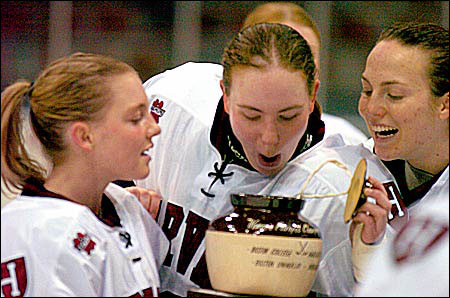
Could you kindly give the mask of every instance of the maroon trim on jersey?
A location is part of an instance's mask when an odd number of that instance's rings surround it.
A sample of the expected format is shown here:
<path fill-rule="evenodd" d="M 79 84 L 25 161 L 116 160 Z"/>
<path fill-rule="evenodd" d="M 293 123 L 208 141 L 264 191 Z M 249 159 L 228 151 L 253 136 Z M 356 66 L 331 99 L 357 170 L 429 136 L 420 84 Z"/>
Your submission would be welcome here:
<path fill-rule="evenodd" d="M 69 201 L 75 203 L 80 204 L 64 196 L 50 191 L 45 188 L 44 185 L 36 180 L 32 179 L 28 179 L 25 184 L 22 191 L 22 195 L 26 196 L 37 197 L 47 197 L 61 199 Z"/>
<path fill-rule="evenodd" d="M 418 201 L 424 197 L 444 172 L 445 168 L 440 172 L 432 177 L 431 179 L 424 183 L 413 189 L 409 190 L 406 182 L 405 171 L 405 165 L 406 161 L 402 160 L 395 160 L 391 161 L 382 161 L 392 174 L 395 178 L 398 185 L 404 202 L 407 207 Z"/>
<path fill-rule="evenodd" d="M 391 252 L 396 263 L 400 264 L 403 263 L 413 263 L 417 258 L 421 258 L 445 239 L 448 241 L 449 227 L 448 221 L 434 218 L 431 214 L 425 216 L 419 215 L 413 218 L 406 224 L 403 227 L 396 235 L 393 241 Z"/>
<path fill-rule="evenodd" d="M 28 179 L 25 184 L 22 191 L 22 195 L 26 196 L 35 197 L 47 197 L 69 201 L 73 203 L 81 204 L 64 196 L 50 191 L 46 189 L 42 183 L 36 180 L 32 179 Z M 119 217 L 112 202 L 110 200 L 104 193 L 102 197 L 101 208 L 101 212 L 102 216 L 100 218 L 96 213 L 97 218 L 107 225 L 113 227 L 117 226 L 121 226 Z"/>

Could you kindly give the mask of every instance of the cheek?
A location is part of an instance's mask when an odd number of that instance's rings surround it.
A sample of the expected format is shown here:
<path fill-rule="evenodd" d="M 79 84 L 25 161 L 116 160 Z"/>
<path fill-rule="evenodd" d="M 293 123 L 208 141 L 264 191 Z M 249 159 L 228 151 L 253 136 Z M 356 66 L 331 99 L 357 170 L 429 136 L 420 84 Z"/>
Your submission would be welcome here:
<path fill-rule="evenodd" d="M 247 123 L 248 122 L 241 119 L 234 118 L 230 118 L 230 123 L 232 127 L 233 132 L 240 142 L 244 144 L 245 143 L 251 142 L 255 139 L 253 129 L 252 131 L 252 126 Z"/>
<path fill-rule="evenodd" d="M 361 116 L 365 118 L 366 102 L 365 100 L 360 98 L 359 102 L 358 103 L 358 111 Z"/>
<path fill-rule="evenodd" d="M 286 144 L 290 146 L 294 146 L 296 147 L 298 143 L 305 133 L 307 128 L 308 122 L 309 114 L 302 117 L 297 121 L 287 124 L 281 129 L 280 134 L 282 141 L 283 144 Z"/>
<path fill-rule="evenodd" d="M 305 133 L 307 127 L 307 123 L 303 123 L 296 125 L 292 125 L 286 128 L 282 131 L 281 136 L 285 141 L 282 143 L 291 144 L 292 144 L 296 146 Z"/>
<path fill-rule="evenodd" d="M 411 107 L 405 107 L 402 109 L 395 109 L 395 116 L 392 112 L 392 116 L 400 122 L 402 123 L 404 129 L 415 129 L 420 128 L 420 131 L 422 131 L 428 127 L 431 120 L 432 120 L 432 116 L 427 108 L 423 107 L 418 107 L 412 110 Z"/>
<path fill-rule="evenodd" d="M 107 137 L 108 141 L 113 148 L 117 147 L 119 151 L 124 152 L 131 152 L 135 150 L 142 145 L 145 139 L 144 138 L 143 130 L 137 127 L 131 126 L 125 126 L 120 128 L 112 129 L 109 133 Z M 120 152 L 117 153 L 120 154 Z"/>

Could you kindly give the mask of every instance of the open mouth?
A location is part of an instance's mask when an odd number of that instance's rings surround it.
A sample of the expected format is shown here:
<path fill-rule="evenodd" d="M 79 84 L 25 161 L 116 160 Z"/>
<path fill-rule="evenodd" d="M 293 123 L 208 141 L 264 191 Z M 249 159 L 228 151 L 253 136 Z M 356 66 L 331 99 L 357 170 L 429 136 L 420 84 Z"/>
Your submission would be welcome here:
<path fill-rule="evenodd" d="M 399 131 L 397 128 L 385 126 L 373 126 L 372 129 L 377 137 L 382 138 L 386 138 L 394 136 Z"/>
<path fill-rule="evenodd" d="M 141 153 L 141 155 L 148 156 L 150 157 L 150 153 L 149 150 L 145 150 L 145 151 Z"/>
<path fill-rule="evenodd" d="M 272 167 L 276 165 L 279 161 L 280 160 L 281 156 L 280 154 L 274 155 L 276 156 L 268 157 L 264 155 L 260 154 L 259 153 L 259 158 L 261 165 L 265 166 L 266 167 Z"/>

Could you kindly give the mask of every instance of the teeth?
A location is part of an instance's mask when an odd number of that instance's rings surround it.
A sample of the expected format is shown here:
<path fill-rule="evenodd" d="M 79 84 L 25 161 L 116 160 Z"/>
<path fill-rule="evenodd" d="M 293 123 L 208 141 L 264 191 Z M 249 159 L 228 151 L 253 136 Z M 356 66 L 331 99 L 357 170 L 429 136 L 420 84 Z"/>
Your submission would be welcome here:
<path fill-rule="evenodd" d="M 392 136 L 399 131 L 397 130 L 399 129 L 392 127 L 390 127 L 382 125 L 376 125 L 378 126 L 373 126 L 372 129 L 377 135 L 384 137 L 388 137 Z"/>
<path fill-rule="evenodd" d="M 145 155 L 150 156 L 150 154 L 149 150 L 144 151 L 142 154 Z"/>
<path fill-rule="evenodd" d="M 388 131 L 393 130 L 397 130 L 397 129 L 393 127 L 383 126 L 379 125 L 381 126 L 374 126 L 373 125 L 372 130 L 376 132 Z"/>

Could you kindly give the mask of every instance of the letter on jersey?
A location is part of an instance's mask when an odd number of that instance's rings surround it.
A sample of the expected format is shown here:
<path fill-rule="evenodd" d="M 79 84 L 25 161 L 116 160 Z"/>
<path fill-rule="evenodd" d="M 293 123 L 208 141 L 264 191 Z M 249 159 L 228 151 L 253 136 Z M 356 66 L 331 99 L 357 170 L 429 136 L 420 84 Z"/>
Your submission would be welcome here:
<path fill-rule="evenodd" d="M 27 286 L 27 275 L 24 257 L 20 257 L 6 262 L 2 262 L 1 267 L 2 272 L 1 275 L 1 297 L 23 297 Z"/>

